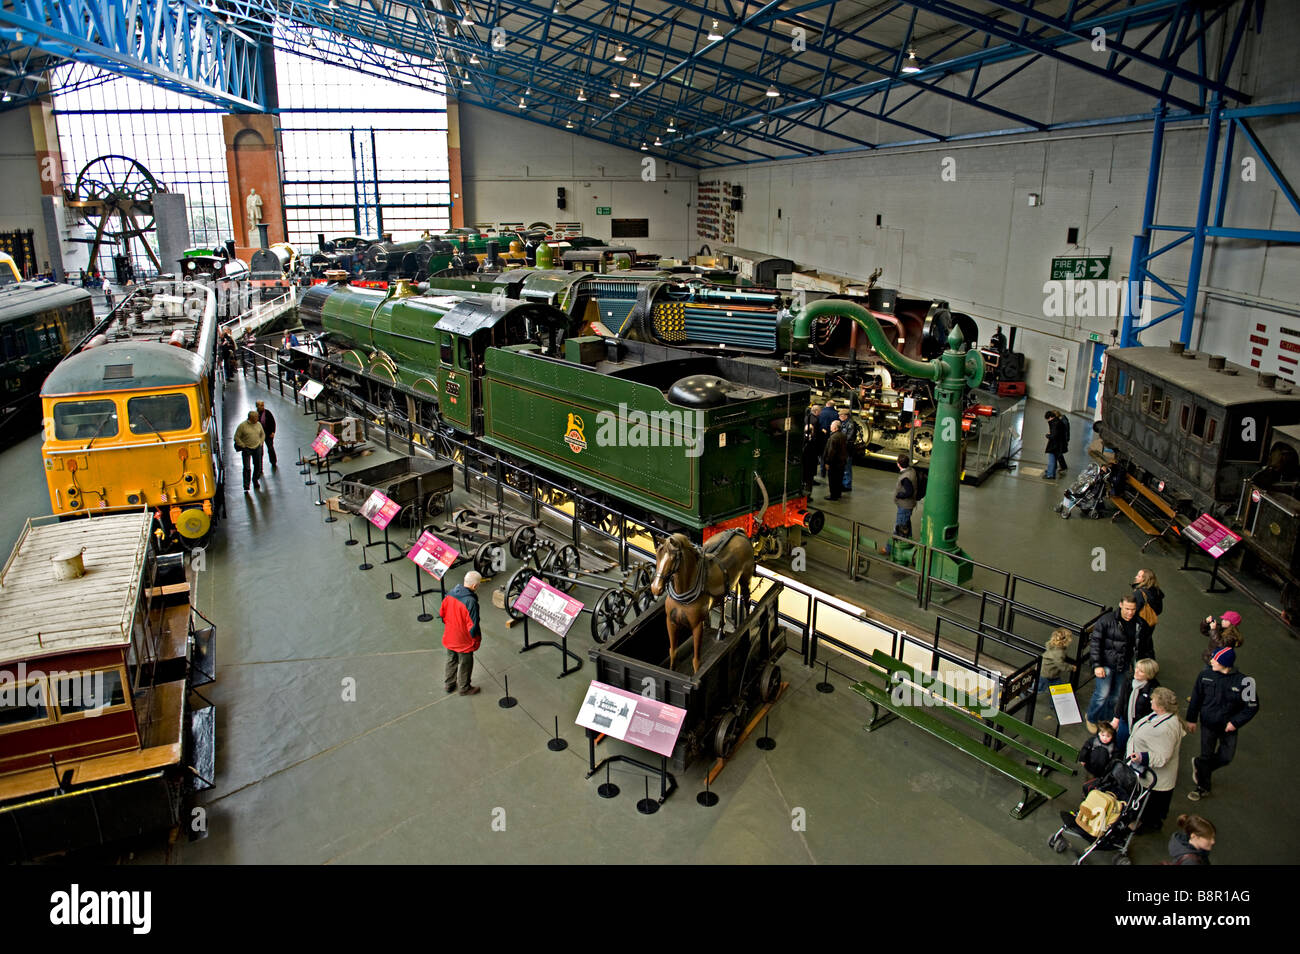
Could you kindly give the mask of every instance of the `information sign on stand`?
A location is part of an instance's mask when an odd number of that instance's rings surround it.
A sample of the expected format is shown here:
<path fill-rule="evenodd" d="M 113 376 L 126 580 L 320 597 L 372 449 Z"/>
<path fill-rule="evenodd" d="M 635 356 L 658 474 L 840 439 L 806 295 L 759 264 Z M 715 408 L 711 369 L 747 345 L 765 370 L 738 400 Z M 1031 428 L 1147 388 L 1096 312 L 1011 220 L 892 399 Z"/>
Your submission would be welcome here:
<path fill-rule="evenodd" d="M 1061 726 L 1079 724 L 1082 718 L 1075 695 L 1074 687 L 1068 683 L 1049 686 L 1052 702 L 1058 722 Z"/>
<path fill-rule="evenodd" d="M 534 576 L 529 581 L 515 603 L 513 608 L 540 623 L 559 635 L 566 636 L 573 623 L 584 608 L 584 604 Z"/>
<path fill-rule="evenodd" d="M 318 457 L 326 457 L 335 446 L 339 443 L 339 439 L 326 429 L 322 429 L 313 442 L 311 446 L 313 450 Z"/>
<path fill-rule="evenodd" d="M 400 505 L 386 496 L 381 491 L 375 490 L 360 509 L 360 514 L 378 529 L 385 529 L 401 509 Z"/>
<path fill-rule="evenodd" d="M 426 530 L 419 538 L 407 556 L 423 570 L 438 580 L 442 580 L 445 574 L 457 559 L 458 551 L 436 537 Z"/>
<path fill-rule="evenodd" d="M 1226 586 L 1220 589 L 1218 575 L 1220 561 L 1242 538 L 1206 512 L 1181 531 L 1185 549 L 1185 559 L 1181 569 L 1209 572 L 1211 577 L 1208 593 L 1229 592 L 1231 588 Z M 1211 570 L 1191 566 L 1192 544 L 1196 545 L 1213 560 Z"/>
<path fill-rule="evenodd" d="M 579 614 L 584 608 L 584 604 L 542 581 L 539 577 L 531 576 L 512 608 L 523 615 L 524 633 L 524 644 L 520 651 L 525 652 L 540 646 L 549 646 L 559 649 L 562 654 L 562 667 L 558 679 L 581 669 L 582 659 L 567 648 L 567 633 Z M 560 636 L 560 642 L 544 641 L 530 642 L 529 631 L 529 620 L 534 620 Z M 569 660 L 576 664 L 570 668 Z"/>
<path fill-rule="evenodd" d="M 686 710 L 593 680 L 575 721 L 576 724 L 665 757 L 671 757 L 684 722 Z"/>
<path fill-rule="evenodd" d="M 315 400 L 324 389 L 323 383 L 312 380 L 308 380 L 300 390 L 299 395 L 308 400 Z"/>

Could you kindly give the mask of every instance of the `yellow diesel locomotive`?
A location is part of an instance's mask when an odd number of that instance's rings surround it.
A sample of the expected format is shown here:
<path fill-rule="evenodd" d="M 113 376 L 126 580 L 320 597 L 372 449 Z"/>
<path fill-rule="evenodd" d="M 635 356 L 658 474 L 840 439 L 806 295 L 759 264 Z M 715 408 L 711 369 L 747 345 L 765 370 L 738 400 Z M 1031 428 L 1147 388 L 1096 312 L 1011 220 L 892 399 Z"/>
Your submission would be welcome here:
<path fill-rule="evenodd" d="M 209 284 L 165 280 L 141 284 L 48 376 L 41 391 L 44 420 L 43 458 L 53 512 L 63 516 L 153 509 L 160 522 L 169 548 L 198 546 L 205 541 L 223 509 L 224 464 L 221 443 L 221 389 L 214 381 L 218 324 L 216 296 Z"/>

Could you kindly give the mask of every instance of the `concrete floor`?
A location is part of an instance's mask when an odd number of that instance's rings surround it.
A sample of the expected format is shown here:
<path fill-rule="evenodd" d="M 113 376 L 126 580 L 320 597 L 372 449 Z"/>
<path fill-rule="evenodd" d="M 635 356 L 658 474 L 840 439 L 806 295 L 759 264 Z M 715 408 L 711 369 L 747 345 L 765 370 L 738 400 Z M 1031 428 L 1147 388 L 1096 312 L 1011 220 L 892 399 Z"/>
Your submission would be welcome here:
<path fill-rule="evenodd" d="M 359 572 L 360 547 L 345 547 L 347 523 L 329 524 L 291 461 L 317 428 L 289 402 L 240 380 L 228 386 L 230 430 L 253 400 L 264 396 L 279 420 L 281 465 L 257 495 L 228 494 L 229 520 L 209 551 L 208 569 L 199 575 L 197 604 L 218 625 L 218 680 L 204 692 L 218 707 L 218 786 L 204 796 L 209 836 L 199 842 L 136 849 L 135 861 L 179 863 L 578 862 L 1064 864 L 1045 844 L 1060 822 L 1056 810 L 1076 805 L 1078 788 L 1019 822 L 1007 815 L 1019 792 L 1010 782 L 912 727 L 896 722 L 870 735 L 861 730 L 870 708 L 836 675 L 833 695 L 814 691 L 822 670 L 808 671 L 793 652 L 782 663 L 790 688 L 771 714 L 774 752 L 746 743 L 713 786 L 722 799 L 714 809 L 697 806 L 703 763 L 678 778 L 681 788 L 653 817 L 636 813 L 645 775 L 626 766 L 613 769 L 623 795 L 603 801 L 585 776 L 586 742 L 573 720 L 593 667 L 558 681 L 558 652 L 545 648 L 520 655 L 521 636 L 490 603 L 491 581 L 481 588 L 485 637 L 473 678 L 485 691 L 471 699 L 442 693 L 440 623 L 418 624 L 419 600 L 387 600 L 389 567 Z M 1141 536 L 1128 524 L 1060 519 L 1050 511 L 1066 485 L 1004 472 L 962 493 L 962 544 L 977 559 L 1114 603 L 1140 565 L 1157 571 L 1168 597 L 1156 636 L 1162 681 L 1187 697 L 1200 664 L 1199 618 L 1231 608 L 1243 613 L 1246 642 L 1239 665 L 1260 680 L 1261 713 L 1244 731 L 1236 761 L 1217 777 L 1214 797 L 1196 806 L 1186 800 L 1196 739 L 1186 739 L 1173 814 L 1195 808 L 1219 827 L 1215 863 L 1293 863 L 1300 859 L 1300 810 L 1291 797 L 1300 743 L 1287 729 L 1300 713 L 1286 687 L 1300 674 L 1295 640 L 1243 597 L 1204 594 L 1205 576 L 1178 572 L 1182 554 L 1155 548 L 1140 557 Z M 0 526 L 7 550 L 26 515 L 48 512 L 36 437 L 0 455 L 0 486 L 10 487 Z M 894 475 L 858 466 L 853 494 L 830 510 L 889 520 Z M 823 570 L 827 586 L 873 608 L 879 591 Z M 1026 467 L 1041 466 L 1038 406 L 1027 413 Z M 1165 859 L 1166 836 L 1135 840 L 1136 864 Z M 1084 464 L 1085 421 L 1075 420 L 1071 472 Z M 557 754 L 545 747 L 557 716 L 570 748 Z M 396 566 L 399 591 L 413 592 L 413 565 L 404 560 Z M 497 707 L 506 676 L 519 706 L 508 711 Z M 585 658 L 591 642 L 577 625 L 571 646 Z M 1107 570 L 1091 570 L 1099 545 L 1107 554 Z M 832 662 L 847 675 L 859 671 L 849 659 Z M 1081 727 L 1062 732 L 1076 744 L 1084 741 Z"/>

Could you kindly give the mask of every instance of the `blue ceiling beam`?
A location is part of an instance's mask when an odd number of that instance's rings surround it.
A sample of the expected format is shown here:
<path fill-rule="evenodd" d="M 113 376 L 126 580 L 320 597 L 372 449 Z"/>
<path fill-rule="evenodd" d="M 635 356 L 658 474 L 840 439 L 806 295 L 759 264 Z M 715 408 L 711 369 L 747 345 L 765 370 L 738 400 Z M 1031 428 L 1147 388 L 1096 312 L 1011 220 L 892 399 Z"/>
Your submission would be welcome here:
<path fill-rule="evenodd" d="M 188 0 L 60 0 L 56 4 L 39 0 L 8 0 L 0 12 L 0 37 L 11 44 L 31 46 L 48 54 L 85 63 L 206 100 L 235 111 L 260 111 L 265 107 L 258 39 L 220 21 L 213 13 Z"/>

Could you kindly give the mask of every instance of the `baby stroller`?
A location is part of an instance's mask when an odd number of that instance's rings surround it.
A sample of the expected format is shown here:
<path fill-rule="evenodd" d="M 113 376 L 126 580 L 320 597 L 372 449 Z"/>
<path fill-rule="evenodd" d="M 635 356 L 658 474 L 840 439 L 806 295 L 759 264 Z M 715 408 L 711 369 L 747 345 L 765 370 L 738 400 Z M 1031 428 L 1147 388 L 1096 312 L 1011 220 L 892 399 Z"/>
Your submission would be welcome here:
<path fill-rule="evenodd" d="M 1097 463 L 1088 465 L 1065 492 L 1062 499 L 1053 510 L 1067 520 L 1076 508 L 1095 520 L 1103 515 L 1108 486 L 1105 472 Z"/>
<path fill-rule="evenodd" d="M 1061 812 L 1062 825 L 1048 841 L 1048 846 L 1058 853 L 1063 853 L 1068 849 L 1075 851 L 1078 856 L 1074 864 L 1079 865 L 1094 851 L 1117 851 L 1113 864 L 1128 865 L 1132 863 L 1128 855 L 1129 847 L 1156 779 L 1155 771 L 1115 758 L 1078 810 Z M 1112 818 L 1108 818 L 1104 827 L 1097 824 L 1100 819 L 1089 819 L 1088 809 L 1107 795 L 1118 801 L 1118 813 Z M 1076 846 L 1077 841 L 1084 846 L 1081 852 Z"/>

